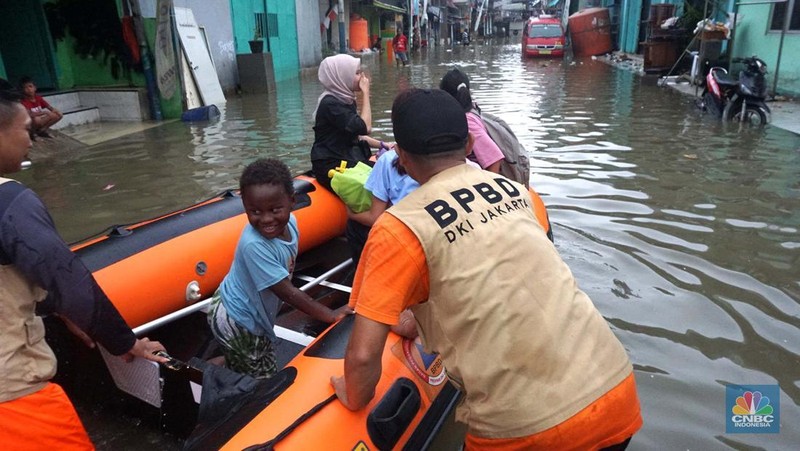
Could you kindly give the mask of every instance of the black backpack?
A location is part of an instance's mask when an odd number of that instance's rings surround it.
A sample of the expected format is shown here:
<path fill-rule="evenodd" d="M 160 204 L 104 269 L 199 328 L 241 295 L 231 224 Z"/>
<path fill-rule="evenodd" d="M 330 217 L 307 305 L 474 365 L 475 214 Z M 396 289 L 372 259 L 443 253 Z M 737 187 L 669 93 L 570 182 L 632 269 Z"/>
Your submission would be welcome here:
<path fill-rule="evenodd" d="M 504 161 L 501 162 L 500 171 L 501 175 L 522 184 L 529 189 L 530 171 L 530 164 L 526 151 L 506 122 L 492 113 L 472 111 L 480 116 L 490 136 L 500 149 L 504 156 Z"/>

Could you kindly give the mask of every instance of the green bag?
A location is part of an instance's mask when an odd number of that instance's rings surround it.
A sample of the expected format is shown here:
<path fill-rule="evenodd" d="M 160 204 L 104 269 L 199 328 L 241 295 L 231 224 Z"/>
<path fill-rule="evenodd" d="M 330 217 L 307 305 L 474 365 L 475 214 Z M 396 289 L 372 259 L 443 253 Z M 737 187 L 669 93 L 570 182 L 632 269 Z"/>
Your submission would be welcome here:
<path fill-rule="evenodd" d="M 371 193 L 365 189 L 365 184 L 373 168 L 363 162 L 358 162 L 355 167 L 349 168 L 337 168 L 331 171 L 331 186 L 334 191 L 344 202 L 348 207 L 356 213 L 358 213 L 368 210 L 371 206 Z"/>

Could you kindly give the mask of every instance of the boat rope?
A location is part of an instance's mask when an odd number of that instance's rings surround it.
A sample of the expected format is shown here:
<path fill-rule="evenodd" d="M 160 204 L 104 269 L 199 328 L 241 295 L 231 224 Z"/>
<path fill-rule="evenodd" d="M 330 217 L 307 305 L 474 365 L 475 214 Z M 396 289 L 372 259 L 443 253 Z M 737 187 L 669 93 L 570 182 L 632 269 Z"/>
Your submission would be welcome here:
<path fill-rule="evenodd" d="M 272 451 L 275 445 L 286 437 L 304 422 L 338 397 L 334 393 L 326 399 L 315 406 L 296 420 L 274 438 L 264 443 L 250 446 L 244 449 L 243 451 Z"/>

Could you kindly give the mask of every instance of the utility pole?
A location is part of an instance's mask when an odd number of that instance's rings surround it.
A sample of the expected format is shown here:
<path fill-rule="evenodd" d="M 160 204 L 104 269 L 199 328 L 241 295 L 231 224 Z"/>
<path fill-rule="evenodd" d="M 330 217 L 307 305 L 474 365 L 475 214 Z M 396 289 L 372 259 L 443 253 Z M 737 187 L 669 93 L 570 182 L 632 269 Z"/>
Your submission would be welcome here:
<path fill-rule="evenodd" d="M 347 48 L 345 34 L 345 28 L 344 5 L 344 0 L 339 0 L 338 5 L 339 31 L 340 53 L 347 53 Z"/>
<path fill-rule="evenodd" d="M 131 0 L 130 4 L 136 36 L 140 47 L 142 67 L 145 77 L 145 81 L 150 109 L 151 119 L 158 121 L 162 121 L 162 114 L 160 102 L 157 90 L 156 80 L 154 70 L 152 66 L 149 48 L 146 39 L 142 20 L 140 4 L 138 0 Z"/>
<path fill-rule="evenodd" d="M 477 17 L 474 28 L 474 32 L 477 33 L 479 26 L 483 10 L 485 6 L 487 0 L 482 0 L 481 4 L 479 8 Z"/>

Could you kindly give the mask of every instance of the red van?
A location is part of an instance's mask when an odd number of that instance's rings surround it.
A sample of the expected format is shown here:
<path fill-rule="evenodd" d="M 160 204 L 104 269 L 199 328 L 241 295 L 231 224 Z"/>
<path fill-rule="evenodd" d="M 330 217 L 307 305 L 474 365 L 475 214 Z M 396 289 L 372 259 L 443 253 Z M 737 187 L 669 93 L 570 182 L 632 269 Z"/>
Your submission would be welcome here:
<path fill-rule="evenodd" d="M 538 17 L 533 17 L 528 20 L 523 28 L 522 43 L 522 51 L 523 55 L 528 57 L 549 56 L 554 56 L 558 57 L 563 56 L 566 37 L 559 18 L 548 15 L 541 15 Z"/>

